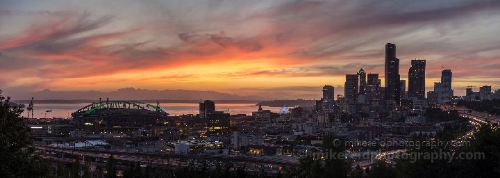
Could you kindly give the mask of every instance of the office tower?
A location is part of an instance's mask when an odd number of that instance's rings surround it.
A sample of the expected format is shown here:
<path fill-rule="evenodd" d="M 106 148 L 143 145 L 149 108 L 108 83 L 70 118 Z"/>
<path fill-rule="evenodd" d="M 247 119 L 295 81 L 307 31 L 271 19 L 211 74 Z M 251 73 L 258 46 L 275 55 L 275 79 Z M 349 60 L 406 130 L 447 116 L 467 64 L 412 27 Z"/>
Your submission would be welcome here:
<path fill-rule="evenodd" d="M 381 90 L 382 90 L 380 86 L 381 80 L 380 82 L 379 75 L 377 74 L 368 74 L 367 77 L 367 83 L 365 91 L 366 95 L 366 98 L 369 103 L 373 105 L 377 105 L 381 104 L 379 102 L 381 99 L 381 94 L 382 96 Z"/>
<path fill-rule="evenodd" d="M 207 134 L 212 136 L 229 134 L 230 130 L 230 115 L 229 113 L 225 113 L 222 111 L 214 111 L 207 115 Z"/>
<path fill-rule="evenodd" d="M 450 96 L 453 96 L 452 87 L 452 71 L 449 69 L 445 69 L 442 71 L 441 82 L 444 88 L 448 91 L 449 91 Z"/>
<path fill-rule="evenodd" d="M 442 92 L 443 90 L 441 97 L 442 101 L 448 102 L 451 101 L 452 97 L 453 97 L 452 82 L 452 71 L 449 69 L 444 69 L 442 72 L 441 80 L 442 88 Z"/>
<path fill-rule="evenodd" d="M 377 74 L 368 74 L 367 83 L 369 85 L 376 85 L 380 86 L 381 80 L 380 82 L 379 75 Z"/>
<path fill-rule="evenodd" d="M 479 90 L 480 100 L 487 100 L 489 95 L 493 94 L 492 93 L 492 91 L 491 86 L 481 86 Z"/>
<path fill-rule="evenodd" d="M 358 84 L 358 75 L 356 74 L 347 74 L 346 76 L 346 80 L 345 84 L 344 89 L 345 100 L 347 104 L 354 104 L 357 102 Z"/>
<path fill-rule="evenodd" d="M 437 95 L 437 103 L 440 104 L 446 103 L 450 102 L 453 96 L 453 91 L 451 87 L 452 77 L 452 73 L 450 69 L 445 69 L 442 71 L 441 82 L 436 82 L 434 86 L 434 91 Z"/>
<path fill-rule="evenodd" d="M 207 118 L 207 116 L 215 111 L 215 103 L 213 101 L 209 100 L 205 100 L 203 103 L 199 103 L 199 117 L 202 118 Z"/>
<path fill-rule="evenodd" d="M 363 68 L 361 68 L 358 72 L 357 74 L 358 78 L 358 94 L 365 94 L 366 88 L 366 83 L 367 85 L 366 78 L 366 74 Z"/>
<path fill-rule="evenodd" d="M 434 91 L 436 95 L 437 99 L 436 98 L 437 103 L 436 101 L 437 104 L 441 104 L 449 102 L 450 100 L 447 96 L 447 92 L 443 86 L 444 85 L 440 82 L 435 82 L 434 85 Z"/>
<path fill-rule="evenodd" d="M 406 80 L 400 80 L 400 98 L 404 98 L 406 95 Z"/>
<path fill-rule="evenodd" d="M 416 59 L 411 61 L 411 67 L 409 68 L 408 77 L 408 97 L 416 97 L 420 99 L 425 99 L 425 74 L 426 60 L 422 60 Z"/>
<path fill-rule="evenodd" d="M 473 95 L 474 93 L 471 87 L 470 86 L 466 88 L 466 97 L 469 97 Z"/>
<path fill-rule="evenodd" d="M 330 113 L 334 112 L 334 87 L 329 85 L 325 85 L 323 88 L 323 97 L 322 97 L 320 105 L 321 105 L 321 111 L 324 113 L 322 114 Z"/>
<path fill-rule="evenodd" d="M 330 85 L 325 85 L 323 88 L 323 95 L 322 99 L 325 100 L 334 100 L 334 87 Z"/>
<path fill-rule="evenodd" d="M 396 56 L 396 46 L 395 44 L 387 43 L 385 49 L 385 97 L 384 97 L 386 101 L 393 101 L 395 104 L 395 106 L 399 106 L 400 102 L 400 85 L 399 64 L 399 60 Z"/>

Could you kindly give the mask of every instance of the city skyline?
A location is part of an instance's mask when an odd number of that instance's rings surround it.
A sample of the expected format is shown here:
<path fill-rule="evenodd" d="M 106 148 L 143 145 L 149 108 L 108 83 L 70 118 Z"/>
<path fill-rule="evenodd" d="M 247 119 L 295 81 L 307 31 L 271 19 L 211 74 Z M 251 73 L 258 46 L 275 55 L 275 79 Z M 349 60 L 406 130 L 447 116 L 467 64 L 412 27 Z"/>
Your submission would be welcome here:
<path fill-rule="evenodd" d="M 440 81 L 442 67 L 453 70 L 453 89 L 455 95 L 465 95 L 466 86 L 477 86 L 490 85 L 495 89 L 499 88 L 500 61 L 496 59 L 500 52 L 497 39 L 491 38 L 500 28 L 495 22 L 500 16 L 496 8 L 500 7 L 500 3 L 495 1 L 453 1 L 429 2 L 419 5 L 409 1 L 399 1 L 395 3 L 375 1 L 360 3 L 293 1 L 262 1 L 258 3 L 214 1 L 200 2 L 107 2 L 101 4 L 96 1 L 76 2 L 2 1 L 0 6 L 0 88 L 8 95 L 30 98 L 27 94 L 46 89 L 54 91 L 101 91 L 108 92 L 131 87 L 149 90 L 179 90 L 214 91 L 245 96 L 259 96 L 274 99 L 320 99 L 323 85 L 332 85 L 335 89 L 335 96 L 344 92 L 345 74 L 353 74 L 363 68 L 367 74 L 378 74 L 384 84 L 384 44 L 393 43 L 398 46 L 399 71 L 400 79 L 408 81 L 407 75 L 413 59 L 417 58 L 426 60 L 425 91 L 433 90 L 434 83 Z M 120 9 L 113 8 L 120 3 Z"/>

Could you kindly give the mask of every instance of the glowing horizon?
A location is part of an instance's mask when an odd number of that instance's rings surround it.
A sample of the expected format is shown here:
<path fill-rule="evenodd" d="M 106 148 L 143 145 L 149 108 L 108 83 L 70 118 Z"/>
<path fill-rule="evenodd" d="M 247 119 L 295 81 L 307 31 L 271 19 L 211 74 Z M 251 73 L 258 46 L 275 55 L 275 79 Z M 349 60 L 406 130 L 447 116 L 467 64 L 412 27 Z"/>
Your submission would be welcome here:
<path fill-rule="evenodd" d="M 241 95 L 252 95 L 267 96 L 271 99 L 279 92 L 305 99 L 319 99 L 322 85 L 331 85 L 335 87 L 335 94 L 342 94 L 346 74 L 354 74 L 362 67 L 368 73 L 378 73 L 383 81 L 384 45 L 389 42 L 397 45 L 397 56 L 400 60 L 400 74 L 402 80 L 406 80 L 411 59 L 419 58 L 427 60 L 426 88 L 432 89 L 434 82 L 438 82 L 443 66 L 453 71 L 453 88 L 456 95 L 464 95 L 466 86 L 492 85 L 495 90 L 500 88 L 499 39 L 493 38 L 500 29 L 496 22 L 500 19 L 500 2 L 496 1 L 428 1 L 424 2 L 400 1 L 396 3 L 385 1 L 345 2 L 341 1 L 322 2 L 310 1 L 274 1 L 242 2 L 209 0 L 205 1 L 170 1 L 166 2 L 144 1 L 88 1 L 84 2 L 74 1 L 45 2 L 35 1 L 4 1 L 0 3 L 0 88 L 7 93 L 31 92 L 46 89 L 62 91 L 110 91 L 130 87 L 154 90 L 209 90 Z"/>

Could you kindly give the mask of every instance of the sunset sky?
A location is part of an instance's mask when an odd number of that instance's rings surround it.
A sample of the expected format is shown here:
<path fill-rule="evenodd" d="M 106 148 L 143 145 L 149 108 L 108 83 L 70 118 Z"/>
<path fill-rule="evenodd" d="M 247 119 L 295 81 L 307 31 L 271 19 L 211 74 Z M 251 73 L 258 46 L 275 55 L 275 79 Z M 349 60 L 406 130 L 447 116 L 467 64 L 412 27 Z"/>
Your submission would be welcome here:
<path fill-rule="evenodd" d="M 317 99 L 321 97 L 321 87 L 326 84 L 335 86 L 335 94 L 342 94 L 346 73 L 355 73 L 362 67 L 368 73 L 379 73 L 383 79 L 384 63 L 384 45 L 389 42 L 397 44 L 397 55 L 400 60 L 400 78 L 406 80 L 411 60 L 416 58 L 427 59 L 427 85 L 428 91 L 439 78 L 442 67 L 453 70 L 453 87 L 456 95 L 464 95 L 466 86 L 492 85 L 495 90 L 500 88 L 500 1 L 466 0 L 414 1 L 410 0 L 334 1 L 269 0 L 255 1 L 240 0 L 118 1 L 80 1 L 0 0 L 0 89 L 7 94 L 23 93 L 47 89 L 59 91 L 110 91 L 130 87 L 154 90 L 178 89 L 193 90 L 208 90 L 241 95 L 255 95 L 282 98 L 277 96 L 286 94 L 288 98 Z"/>

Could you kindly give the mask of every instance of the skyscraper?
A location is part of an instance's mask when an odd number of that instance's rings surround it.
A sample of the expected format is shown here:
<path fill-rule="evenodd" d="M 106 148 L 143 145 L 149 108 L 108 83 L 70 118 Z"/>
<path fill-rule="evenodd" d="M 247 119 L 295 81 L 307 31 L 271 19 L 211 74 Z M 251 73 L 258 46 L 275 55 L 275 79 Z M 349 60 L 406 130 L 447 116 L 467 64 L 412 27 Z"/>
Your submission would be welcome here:
<path fill-rule="evenodd" d="M 448 91 L 449 91 L 450 96 L 454 95 L 453 94 L 452 89 L 452 71 L 449 69 L 444 69 L 442 72 L 441 81 L 443 89 L 444 88 Z"/>
<path fill-rule="evenodd" d="M 346 80 L 344 88 L 344 92 L 345 98 L 347 104 L 354 104 L 357 102 L 358 86 L 358 75 L 356 74 L 347 74 L 346 76 Z"/>
<path fill-rule="evenodd" d="M 212 136 L 216 135 L 220 135 L 229 134 L 230 130 L 230 115 L 229 113 L 225 113 L 222 111 L 215 111 L 210 113 L 206 116 L 207 122 L 207 134 Z"/>
<path fill-rule="evenodd" d="M 480 100 L 487 100 L 489 95 L 493 94 L 492 93 L 492 91 L 491 86 L 485 86 L 487 85 L 480 87 L 479 92 L 480 96 Z"/>
<path fill-rule="evenodd" d="M 475 93 L 471 90 L 473 89 L 471 87 L 473 86 L 468 86 L 466 89 L 466 97 L 469 97 L 473 95 Z"/>
<path fill-rule="evenodd" d="M 323 91 L 323 95 L 322 99 L 325 100 L 333 100 L 334 98 L 334 87 L 330 85 L 325 85 L 323 88 L 322 93 Z"/>
<path fill-rule="evenodd" d="M 209 100 L 205 100 L 203 103 L 199 103 L 199 117 L 202 118 L 207 118 L 209 114 L 215 112 L 215 103 L 213 101 Z"/>
<path fill-rule="evenodd" d="M 451 87 L 452 77 L 452 73 L 450 69 L 445 69 L 442 71 L 441 82 L 436 82 L 434 87 L 434 91 L 437 95 L 437 103 L 441 104 L 450 102 L 453 96 L 453 91 Z"/>
<path fill-rule="evenodd" d="M 381 82 L 379 78 L 379 75 L 377 74 L 368 74 L 367 80 L 368 78 L 367 83 L 369 85 L 378 85 L 380 88 L 380 82 Z"/>
<path fill-rule="evenodd" d="M 400 85 L 399 64 L 399 60 L 396 56 L 396 46 L 395 44 L 387 43 L 385 47 L 385 97 L 384 97 L 386 101 L 394 101 L 396 106 L 399 106 L 400 102 Z"/>
<path fill-rule="evenodd" d="M 365 91 L 367 101 L 372 104 L 374 105 L 378 105 L 381 103 L 379 103 L 381 99 L 381 88 L 380 84 L 381 82 L 378 74 L 368 74 L 367 77 L 367 83 Z"/>
<path fill-rule="evenodd" d="M 452 71 L 449 69 L 444 69 L 442 72 L 441 81 L 443 90 L 442 99 L 447 102 L 451 101 L 452 97 L 453 97 L 452 82 Z"/>
<path fill-rule="evenodd" d="M 425 76 L 426 60 L 422 60 L 416 59 L 411 61 L 411 67 L 409 68 L 408 75 L 408 96 L 411 97 L 416 97 L 420 99 L 425 99 Z"/>
<path fill-rule="evenodd" d="M 331 113 L 333 112 L 334 100 L 334 87 L 330 85 L 325 85 L 323 88 L 323 96 L 320 103 L 321 107 L 321 111 L 324 113 Z"/>
<path fill-rule="evenodd" d="M 363 68 L 361 68 L 358 72 L 357 74 L 358 78 L 358 94 L 365 94 L 366 88 L 366 74 Z"/>

